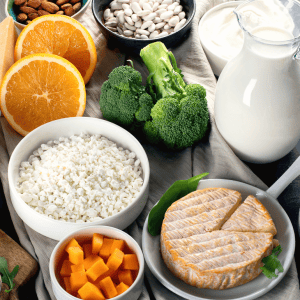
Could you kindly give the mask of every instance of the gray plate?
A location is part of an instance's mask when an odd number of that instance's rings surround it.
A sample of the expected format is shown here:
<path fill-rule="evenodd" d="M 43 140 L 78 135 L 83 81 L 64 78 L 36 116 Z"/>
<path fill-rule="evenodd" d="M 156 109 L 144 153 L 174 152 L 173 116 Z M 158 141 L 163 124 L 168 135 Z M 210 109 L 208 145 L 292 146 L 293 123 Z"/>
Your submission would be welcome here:
<path fill-rule="evenodd" d="M 198 186 L 199 189 L 214 187 L 220 187 L 227 188 L 239 191 L 242 195 L 243 200 L 249 195 L 253 195 L 260 200 L 272 216 L 278 232 L 275 238 L 278 239 L 283 250 L 279 257 L 284 269 L 284 273 L 279 273 L 278 277 L 271 280 L 262 274 L 253 280 L 241 286 L 225 290 L 218 290 L 200 289 L 189 285 L 173 275 L 166 266 L 161 256 L 160 249 L 160 235 L 154 237 L 150 235 L 147 229 L 148 223 L 148 216 L 145 222 L 143 230 L 142 246 L 146 262 L 149 268 L 156 278 L 167 288 L 176 294 L 190 300 L 218 299 L 227 300 L 231 299 L 242 300 L 246 300 L 255 299 L 273 289 L 281 280 L 285 275 L 291 264 L 294 256 L 295 246 L 295 234 L 290 219 L 284 210 L 274 197 L 267 193 L 255 187 L 240 182 L 220 179 L 210 179 L 208 180 L 201 180 Z"/>

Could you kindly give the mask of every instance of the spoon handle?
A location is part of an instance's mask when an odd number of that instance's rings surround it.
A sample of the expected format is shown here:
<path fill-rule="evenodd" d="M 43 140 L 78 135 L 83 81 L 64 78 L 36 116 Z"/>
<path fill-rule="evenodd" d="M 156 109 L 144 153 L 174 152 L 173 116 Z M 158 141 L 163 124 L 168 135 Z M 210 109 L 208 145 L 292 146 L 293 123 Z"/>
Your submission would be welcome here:
<path fill-rule="evenodd" d="M 296 177 L 300 175 L 300 158 L 299 156 L 296 160 L 282 176 L 267 190 L 267 193 L 274 197 L 276 200 L 278 197 L 282 192 Z"/>

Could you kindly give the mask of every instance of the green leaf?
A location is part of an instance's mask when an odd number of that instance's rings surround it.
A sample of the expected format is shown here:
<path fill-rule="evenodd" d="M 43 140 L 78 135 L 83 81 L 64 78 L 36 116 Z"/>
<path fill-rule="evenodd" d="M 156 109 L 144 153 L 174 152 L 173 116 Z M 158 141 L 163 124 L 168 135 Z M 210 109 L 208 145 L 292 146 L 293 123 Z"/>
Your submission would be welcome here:
<path fill-rule="evenodd" d="M 4 257 L 0 257 L 0 272 L 2 275 L 2 282 L 7 284 L 9 288 L 9 290 L 5 290 L 5 292 L 9 293 L 13 288 L 15 285 L 13 282 L 13 280 L 17 273 L 19 269 L 19 265 L 15 266 L 15 267 L 11 273 L 9 273 L 9 272 L 6 259 Z"/>
<path fill-rule="evenodd" d="M 270 279 L 279 277 L 278 276 L 275 272 L 277 268 L 278 272 L 283 272 L 284 270 L 278 258 L 277 257 L 282 251 L 282 249 L 280 245 L 273 249 L 272 254 L 262 259 L 262 261 L 264 264 L 264 266 L 259 268 L 261 269 L 263 274 Z"/>
<path fill-rule="evenodd" d="M 161 230 L 161 228 L 165 213 L 172 203 L 192 192 L 196 190 L 199 182 L 202 178 L 208 175 L 210 173 L 204 173 L 195 176 L 187 180 L 180 180 L 173 183 L 161 198 L 157 204 L 153 207 L 149 214 L 148 223 L 148 230 L 151 235 L 155 236 L 159 234 Z"/>

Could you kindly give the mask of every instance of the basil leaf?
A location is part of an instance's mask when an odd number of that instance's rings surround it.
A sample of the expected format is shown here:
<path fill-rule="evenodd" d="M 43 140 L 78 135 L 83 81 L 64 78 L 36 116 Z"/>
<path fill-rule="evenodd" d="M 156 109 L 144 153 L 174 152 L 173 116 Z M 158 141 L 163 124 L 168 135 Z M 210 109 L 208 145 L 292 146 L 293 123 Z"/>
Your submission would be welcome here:
<path fill-rule="evenodd" d="M 174 182 L 164 194 L 156 205 L 152 209 L 149 214 L 148 221 L 148 230 L 151 235 L 154 236 L 158 235 L 160 233 L 165 213 L 167 210 L 174 202 L 190 193 L 196 190 L 199 182 L 202 178 L 208 175 L 210 173 L 204 173 L 195 176 L 186 180 L 181 180 Z"/>

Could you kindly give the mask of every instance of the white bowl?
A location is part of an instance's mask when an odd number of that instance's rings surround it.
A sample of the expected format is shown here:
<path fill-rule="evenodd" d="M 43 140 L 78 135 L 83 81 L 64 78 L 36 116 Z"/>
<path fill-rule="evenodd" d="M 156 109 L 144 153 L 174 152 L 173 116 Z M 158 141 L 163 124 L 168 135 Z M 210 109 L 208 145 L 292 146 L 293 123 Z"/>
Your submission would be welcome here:
<path fill-rule="evenodd" d="M 199 25 L 198 29 L 200 41 L 202 45 L 203 49 L 210 64 L 214 74 L 218 77 L 221 73 L 226 64 L 227 64 L 228 60 L 222 57 L 212 49 L 205 39 L 203 34 L 204 30 L 203 25 L 208 17 L 213 13 L 226 7 L 230 7 L 235 8 L 242 3 L 244 2 L 242 1 L 229 1 L 231 2 L 226 2 L 218 5 L 207 11 L 202 17 L 199 23 Z M 237 26 L 239 26 L 238 23 L 237 21 Z"/>
<path fill-rule="evenodd" d="M 176 294 L 186 299 L 193 300 L 253 300 L 263 295 L 274 288 L 283 278 L 287 273 L 294 258 L 295 246 L 295 236 L 292 224 L 288 216 L 277 200 L 268 193 L 253 186 L 237 181 L 221 179 L 200 180 L 200 181 L 197 189 L 214 188 L 219 187 L 231 189 L 239 191 L 242 195 L 243 201 L 248 195 L 253 195 L 261 201 L 272 217 L 278 232 L 275 237 L 279 242 L 283 250 L 278 257 L 285 271 L 278 274 L 278 277 L 271 280 L 261 274 L 253 280 L 240 286 L 224 290 L 220 290 L 202 289 L 189 285 L 180 279 L 173 275 L 164 262 L 160 252 L 160 235 L 155 236 L 151 236 L 148 230 L 148 216 L 145 221 L 143 229 L 142 246 L 145 260 L 149 268 L 156 278 L 167 288 Z M 268 299 L 271 299 L 271 295 L 269 295 Z"/>
<path fill-rule="evenodd" d="M 111 226 L 116 228 L 123 229 L 130 225 L 136 219 L 143 209 L 146 203 L 149 192 L 149 186 L 150 168 L 147 156 L 143 148 L 136 138 L 126 130 L 115 124 L 101 119 L 85 117 L 77 117 L 73 118 L 67 118 L 54 121 L 45 124 L 37 128 L 23 138 L 12 153 L 8 168 L 8 177 L 10 192 L 12 203 L 17 213 L 24 222 L 30 227 L 39 233 L 45 236 L 59 241 L 62 237 L 71 232 L 87 226 L 96 225 L 102 225 Z M 140 191 L 135 199 L 125 209 L 114 215 L 96 222 L 82 223 L 74 223 L 58 220 L 51 219 L 45 215 L 38 213 L 25 203 L 16 190 L 17 179 L 19 178 L 19 169 L 21 162 L 27 161 L 32 152 L 48 141 L 57 139 L 60 137 L 68 137 L 75 134 L 79 134 L 83 132 L 90 134 L 100 134 L 117 143 L 117 145 L 135 152 L 137 156 L 141 161 L 143 172 L 142 176 L 144 181 Z"/>
<path fill-rule="evenodd" d="M 144 276 L 144 258 L 141 249 L 136 241 L 130 236 L 126 233 L 120 230 L 111 227 L 103 226 L 90 226 L 90 227 L 78 230 L 72 233 L 65 237 L 57 244 L 52 253 L 50 259 L 49 268 L 52 287 L 55 296 L 57 300 L 78 300 L 78 299 L 65 291 L 59 283 L 57 279 L 59 276 L 59 271 L 57 267 L 63 254 L 64 254 L 64 249 L 67 244 L 73 237 L 80 242 L 91 240 L 93 233 L 98 233 L 112 238 L 125 240 L 130 249 L 134 251 L 138 258 L 139 264 L 139 271 L 137 276 L 135 280 L 128 290 L 116 297 L 111 299 L 118 300 L 137 300 L 142 292 L 142 287 Z"/>
<path fill-rule="evenodd" d="M 5 14 L 8 18 L 8 16 L 12 16 L 14 20 L 15 25 L 21 32 L 23 29 L 26 25 L 21 23 L 16 20 L 16 17 L 17 15 L 10 14 L 10 10 L 13 4 L 14 0 L 6 0 L 4 10 L 5 10 Z M 83 5 L 79 11 L 72 16 L 71 17 L 77 20 L 81 17 L 81 15 L 85 12 L 89 5 L 91 1 L 92 0 L 87 0 L 85 4 Z"/>

